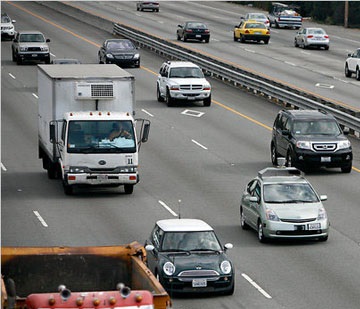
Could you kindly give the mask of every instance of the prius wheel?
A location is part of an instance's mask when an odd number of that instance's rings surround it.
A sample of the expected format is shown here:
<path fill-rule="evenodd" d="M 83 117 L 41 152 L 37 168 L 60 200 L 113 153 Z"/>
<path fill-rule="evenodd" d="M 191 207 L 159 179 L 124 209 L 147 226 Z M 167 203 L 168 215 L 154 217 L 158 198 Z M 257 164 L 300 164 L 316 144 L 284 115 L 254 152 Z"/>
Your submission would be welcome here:
<path fill-rule="evenodd" d="M 243 210 L 244 209 L 240 208 L 240 224 L 242 229 L 245 230 L 249 229 L 249 227 L 245 220 L 244 213 L 243 215 Z"/>
<path fill-rule="evenodd" d="M 263 225 L 261 221 L 259 221 L 258 226 L 258 238 L 261 243 L 266 243 L 268 239 L 267 238 L 264 234 Z"/>

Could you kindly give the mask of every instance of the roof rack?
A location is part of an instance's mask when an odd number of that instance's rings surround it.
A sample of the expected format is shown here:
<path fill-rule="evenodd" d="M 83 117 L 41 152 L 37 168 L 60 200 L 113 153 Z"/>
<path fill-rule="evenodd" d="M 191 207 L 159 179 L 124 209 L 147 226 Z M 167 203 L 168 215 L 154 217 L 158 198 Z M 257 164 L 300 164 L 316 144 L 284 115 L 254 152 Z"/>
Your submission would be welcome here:
<path fill-rule="evenodd" d="M 258 172 L 258 176 L 261 180 L 262 179 L 265 177 L 274 177 L 299 176 L 303 176 L 303 173 L 298 169 L 294 167 L 268 167 Z"/>

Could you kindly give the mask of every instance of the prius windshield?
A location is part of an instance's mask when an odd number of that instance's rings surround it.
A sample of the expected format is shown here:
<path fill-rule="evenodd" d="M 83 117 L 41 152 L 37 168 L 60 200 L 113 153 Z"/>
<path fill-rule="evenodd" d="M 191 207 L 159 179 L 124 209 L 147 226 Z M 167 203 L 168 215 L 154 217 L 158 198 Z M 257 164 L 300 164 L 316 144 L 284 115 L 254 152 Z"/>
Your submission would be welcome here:
<path fill-rule="evenodd" d="M 319 202 L 318 197 L 310 185 L 306 183 L 282 183 L 278 184 L 268 184 L 264 185 L 264 201 L 267 203 L 312 203 Z"/>
<path fill-rule="evenodd" d="M 68 125 L 67 148 L 68 152 L 77 153 L 110 153 L 123 152 L 132 153 L 136 151 L 136 145 L 133 125 L 131 121 L 70 121 Z"/>

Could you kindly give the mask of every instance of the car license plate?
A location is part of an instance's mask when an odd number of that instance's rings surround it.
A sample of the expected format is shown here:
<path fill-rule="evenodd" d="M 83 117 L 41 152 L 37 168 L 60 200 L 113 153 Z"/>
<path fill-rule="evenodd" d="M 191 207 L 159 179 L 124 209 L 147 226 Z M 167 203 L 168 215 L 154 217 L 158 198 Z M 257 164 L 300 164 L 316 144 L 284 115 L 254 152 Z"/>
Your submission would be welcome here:
<path fill-rule="evenodd" d="M 331 157 L 321 157 L 321 162 L 331 162 Z"/>
<path fill-rule="evenodd" d="M 32 54 L 32 57 L 37 57 L 37 54 Z"/>
<path fill-rule="evenodd" d="M 193 279 L 192 282 L 192 287 L 206 287 L 207 285 L 207 280 L 205 279 Z"/>
<path fill-rule="evenodd" d="M 309 224 L 308 225 L 308 230 L 317 230 L 321 228 L 321 224 L 319 223 L 311 223 Z"/>
<path fill-rule="evenodd" d="M 263 34 L 260 32 L 254 32 L 254 34 Z"/>
<path fill-rule="evenodd" d="M 98 175 L 97 178 L 99 180 L 107 180 L 108 179 L 108 175 Z"/>
<path fill-rule="evenodd" d="M 196 38 L 201 38 L 201 35 L 196 35 Z"/>

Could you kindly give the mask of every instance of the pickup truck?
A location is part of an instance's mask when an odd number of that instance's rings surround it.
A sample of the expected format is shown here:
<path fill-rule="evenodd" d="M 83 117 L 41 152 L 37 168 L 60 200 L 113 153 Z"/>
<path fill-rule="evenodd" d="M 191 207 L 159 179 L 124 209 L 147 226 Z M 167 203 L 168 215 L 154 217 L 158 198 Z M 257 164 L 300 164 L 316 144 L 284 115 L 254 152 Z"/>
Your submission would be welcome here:
<path fill-rule="evenodd" d="M 276 26 L 274 27 L 278 28 L 293 28 L 298 29 L 302 27 L 302 16 L 298 13 L 295 11 L 295 7 L 286 4 L 275 2 L 277 3 L 272 3 L 272 8 L 270 12 L 269 13 L 268 18 L 270 23 L 270 27 Z"/>
<path fill-rule="evenodd" d="M 348 57 L 345 62 L 345 76 L 350 78 L 354 72 L 355 74 L 356 80 L 360 81 L 360 48 L 357 49 L 357 50 L 352 53 L 350 53 L 349 52 Z"/>

